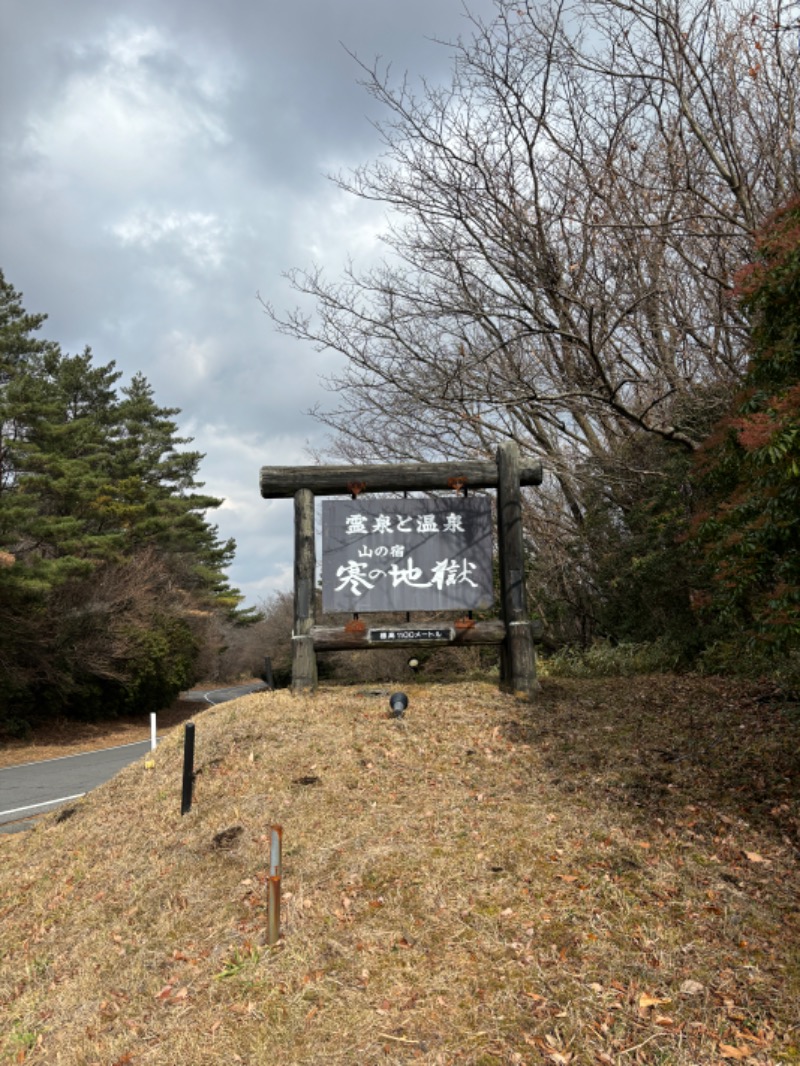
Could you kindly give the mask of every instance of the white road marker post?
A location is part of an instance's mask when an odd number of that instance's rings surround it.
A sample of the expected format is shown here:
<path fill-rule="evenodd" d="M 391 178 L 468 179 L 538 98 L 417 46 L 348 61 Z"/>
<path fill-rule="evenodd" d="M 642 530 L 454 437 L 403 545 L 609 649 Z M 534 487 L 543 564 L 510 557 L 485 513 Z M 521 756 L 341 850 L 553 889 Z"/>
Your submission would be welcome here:
<path fill-rule="evenodd" d="M 280 877 L 282 874 L 282 826 L 278 825 L 274 825 L 270 827 L 271 831 L 270 846 L 270 876 L 276 876 Z"/>
<path fill-rule="evenodd" d="M 151 736 L 150 751 L 155 751 L 157 744 L 157 736 L 156 713 L 152 712 L 150 715 Z"/>
<path fill-rule="evenodd" d="M 280 911 L 281 889 L 282 853 L 282 827 L 274 824 L 271 828 L 270 845 L 270 872 L 268 880 L 268 944 L 271 946 L 277 943 L 280 938 Z"/>

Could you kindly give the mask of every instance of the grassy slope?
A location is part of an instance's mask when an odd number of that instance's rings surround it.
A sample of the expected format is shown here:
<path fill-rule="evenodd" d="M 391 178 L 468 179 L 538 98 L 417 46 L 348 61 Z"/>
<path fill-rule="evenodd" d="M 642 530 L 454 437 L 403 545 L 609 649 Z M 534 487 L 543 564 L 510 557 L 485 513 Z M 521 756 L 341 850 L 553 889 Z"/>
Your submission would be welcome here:
<path fill-rule="evenodd" d="M 0 838 L 0 1062 L 189 1066 L 223 1063 L 340 1064 L 691 1063 L 800 1061 L 800 990 L 798 709 L 757 701 L 757 691 L 714 679 L 658 678 L 546 682 L 541 700 L 531 708 L 478 683 L 414 689 L 404 721 L 386 719 L 386 700 L 339 688 L 305 699 L 279 693 L 252 696 L 202 713 L 197 720 L 197 782 L 193 812 L 180 818 L 181 730 L 160 745 L 153 770 L 137 763 L 82 801 L 66 821 L 50 815 L 33 833 Z M 264 884 L 271 822 L 284 826 L 284 943 L 271 951 L 265 947 Z M 215 846 L 214 834 L 233 825 L 244 829 L 228 849 Z"/>

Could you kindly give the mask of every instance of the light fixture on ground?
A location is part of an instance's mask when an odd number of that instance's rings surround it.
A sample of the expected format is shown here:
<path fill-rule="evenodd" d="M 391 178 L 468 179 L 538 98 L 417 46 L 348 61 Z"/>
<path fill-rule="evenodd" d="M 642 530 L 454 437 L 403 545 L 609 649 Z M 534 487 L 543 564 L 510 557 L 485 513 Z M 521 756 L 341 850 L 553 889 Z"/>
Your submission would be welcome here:
<path fill-rule="evenodd" d="M 390 717 L 397 718 L 403 717 L 405 711 L 409 703 L 407 695 L 401 692 L 396 692 L 391 695 L 389 700 L 390 710 Z"/>
<path fill-rule="evenodd" d="M 408 658 L 407 664 L 415 675 L 420 665 L 419 659 L 415 657 Z"/>

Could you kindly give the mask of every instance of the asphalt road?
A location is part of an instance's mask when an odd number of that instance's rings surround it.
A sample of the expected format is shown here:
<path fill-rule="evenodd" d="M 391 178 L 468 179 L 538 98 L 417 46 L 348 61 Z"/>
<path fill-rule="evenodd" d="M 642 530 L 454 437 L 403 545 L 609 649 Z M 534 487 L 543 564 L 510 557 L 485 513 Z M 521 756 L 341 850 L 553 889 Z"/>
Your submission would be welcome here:
<path fill-rule="evenodd" d="M 181 693 L 181 700 L 190 700 L 214 705 L 234 699 L 253 692 L 262 690 L 267 687 L 262 681 L 247 684 L 205 691 L 197 690 Z"/>
<path fill-rule="evenodd" d="M 0 833 L 17 831 L 31 827 L 30 819 L 78 798 L 109 779 L 123 768 L 144 755 L 150 748 L 150 740 L 95 751 L 15 766 L 0 770 Z M 207 691 L 195 690 L 181 694 L 181 698 L 208 705 L 218 704 L 263 689 L 265 685 L 260 682 Z"/>

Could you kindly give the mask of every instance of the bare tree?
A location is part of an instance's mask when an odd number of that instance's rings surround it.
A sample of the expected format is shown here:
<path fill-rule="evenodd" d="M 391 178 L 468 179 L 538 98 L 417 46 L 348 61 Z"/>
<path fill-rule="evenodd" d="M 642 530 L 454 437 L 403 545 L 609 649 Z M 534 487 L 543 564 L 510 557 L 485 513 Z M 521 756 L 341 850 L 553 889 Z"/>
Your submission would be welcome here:
<path fill-rule="evenodd" d="M 553 478 L 538 497 L 561 534 L 581 525 L 583 469 L 616 454 L 638 435 L 654 436 L 687 451 L 695 449 L 741 377 L 746 356 L 746 325 L 728 296 L 733 272 L 750 256 L 754 228 L 769 212 L 799 190 L 797 5 L 781 0 L 499 0 L 493 22 L 472 21 L 472 37 L 456 43 L 450 87 L 394 83 L 383 69 L 362 66 L 366 87 L 389 116 L 378 124 L 385 152 L 377 161 L 335 179 L 343 189 L 389 208 L 386 261 L 361 273 L 352 264 L 337 281 L 314 269 L 290 274 L 297 290 L 316 299 L 316 314 L 269 312 L 281 331 L 347 357 L 344 369 L 329 382 L 340 402 L 317 415 L 334 430 L 333 449 L 344 457 L 484 456 L 500 438 L 512 438 L 544 461 Z"/>

